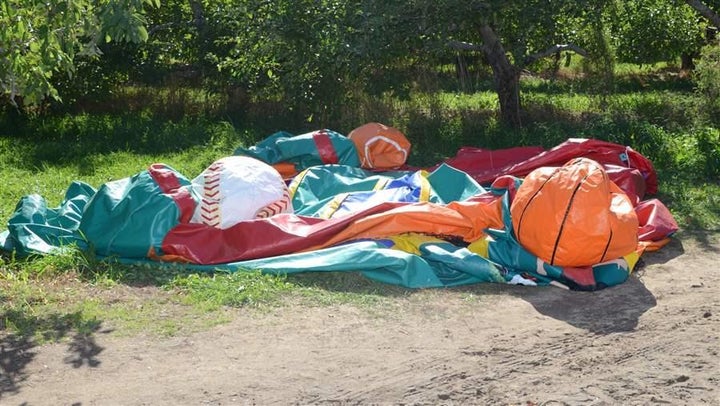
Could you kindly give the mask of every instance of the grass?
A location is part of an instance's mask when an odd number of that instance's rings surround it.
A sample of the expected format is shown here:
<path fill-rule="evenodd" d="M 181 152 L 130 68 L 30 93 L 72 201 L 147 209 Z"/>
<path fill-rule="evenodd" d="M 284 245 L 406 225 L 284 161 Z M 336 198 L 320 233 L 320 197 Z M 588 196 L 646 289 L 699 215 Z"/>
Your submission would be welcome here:
<path fill-rule="evenodd" d="M 169 336 L 197 331 L 232 320 L 230 309 L 243 307 L 247 311 L 261 311 L 291 303 L 311 306 L 325 306 L 337 304 L 353 304 L 369 309 L 383 303 L 389 303 L 389 297 L 404 296 L 410 292 L 406 289 L 388 286 L 368 280 L 357 274 L 337 274 L 324 278 L 314 275 L 297 275 L 292 277 L 265 275 L 258 272 L 216 273 L 198 273 L 149 267 L 133 267 L 103 263 L 93 264 L 88 262 L 83 253 L 76 250 L 29 260 L 5 260 L 0 276 L 0 330 L 17 337 L 31 337 L 37 344 L 71 339 L 71 333 L 90 334 L 101 331 L 121 336 L 129 336 L 140 333 L 163 336 Z"/>
<path fill-rule="evenodd" d="M 298 133 L 324 126 L 346 133 L 367 121 L 379 121 L 402 129 L 413 143 L 410 164 L 427 166 L 453 155 L 463 144 L 495 149 L 520 145 L 554 146 L 570 137 L 591 137 L 631 146 L 654 161 L 660 180 L 660 199 L 667 204 L 684 230 L 720 228 L 720 132 L 716 117 L 703 110 L 703 99 L 693 91 L 692 83 L 666 69 L 621 67 L 612 93 L 599 95 L 596 85 L 581 77 L 525 77 L 522 82 L 525 128 L 505 129 L 498 121 L 496 96 L 486 87 L 472 93 L 413 90 L 406 98 L 387 93 L 376 96 L 354 95 L 353 105 L 339 106 L 334 121 L 323 123 L 295 119 L 276 104 L 254 105 L 235 115 L 226 97 L 188 89 L 126 88 L 111 102 L 101 106 L 83 106 L 75 111 L 28 117 L 10 111 L 0 115 L 0 175 L 5 180 L 0 190 L 0 222 L 5 225 L 20 197 L 35 192 L 45 197 L 50 208 L 59 204 L 70 181 L 79 180 L 95 186 L 134 174 L 155 162 L 167 163 L 191 179 L 218 157 L 230 155 L 236 147 L 252 145 L 278 129 Z M 196 273 L 137 266 L 101 263 L 74 249 L 63 253 L 25 260 L 6 255 L 0 263 L 0 332 L 41 342 L 68 340 L 74 335 L 99 333 L 175 335 L 230 321 L 232 309 L 261 310 L 289 304 L 307 306 L 354 305 L 371 312 L 392 308 L 405 300 L 419 300 L 425 293 L 373 282 L 355 273 L 325 273 L 273 276 L 256 273 Z M 457 290 L 459 296 L 472 302 L 489 293 L 486 287 Z"/>
<path fill-rule="evenodd" d="M 184 301 L 210 311 L 216 310 L 226 306 L 233 307 L 256 306 L 275 302 L 281 293 L 292 289 L 293 285 L 285 281 L 283 277 L 268 275 L 255 271 L 253 272 L 217 273 L 208 276 L 195 273 L 174 278 L 169 286 L 177 290 L 184 295 Z"/>

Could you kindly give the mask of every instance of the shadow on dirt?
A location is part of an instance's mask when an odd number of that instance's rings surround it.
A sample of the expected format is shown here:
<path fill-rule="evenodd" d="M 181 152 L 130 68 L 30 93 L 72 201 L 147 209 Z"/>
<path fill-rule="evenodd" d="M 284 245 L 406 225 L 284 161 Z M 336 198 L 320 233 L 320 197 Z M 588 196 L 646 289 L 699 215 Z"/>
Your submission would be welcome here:
<path fill-rule="evenodd" d="M 685 248 L 681 239 L 679 238 L 672 238 L 668 244 L 657 251 L 644 253 L 641 260 L 646 265 L 652 265 L 665 263 L 675 258 L 685 254 Z M 699 234 L 704 240 L 699 240 L 703 246 L 711 247 L 707 235 L 703 234 Z M 717 248 L 713 248 L 713 250 L 717 250 Z"/>
<path fill-rule="evenodd" d="M 527 291 L 517 296 L 531 303 L 540 313 L 568 323 L 574 326 L 599 334 L 606 334 L 633 331 L 637 326 L 640 316 L 657 304 L 655 297 L 645 286 L 641 280 L 647 266 L 663 264 L 687 254 L 681 238 L 673 238 L 669 243 L 658 251 L 644 253 L 631 278 L 622 284 L 594 292 L 587 292 L 539 289 Z M 699 233 L 692 238 L 704 249 L 717 250 L 712 233 Z"/>
<path fill-rule="evenodd" d="M 21 385 L 27 378 L 26 367 L 34 358 L 36 354 L 33 350 L 35 345 L 29 337 L 11 335 L 0 339 L 0 401 L 3 394 L 12 393 L 17 393 Z"/>
<path fill-rule="evenodd" d="M 95 333 L 100 332 L 101 322 L 94 320 L 83 320 L 80 312 L 65 314 L 53 314 L 38 316 L 12 310 L 0 314 L 0 400 L 6 395 L 20 392 L 22 385 L 29 377 L 27 367 L 34 359 L 37 353 L 34 349 L 40 342 L 57 342 L 69 340 L 67 354 L 63 361 L 75 368 L 79 368 L 85 365 L 89 367 L 98 367 L 101 362 L 97 357 L 104 349 L 95 342 Z M 7 332 L 12 329 L 18 332 Z"/>
<path fill-rule="evenodd" d="M 597 334 L 606 334 L 633 331 L 637 326 L 640 316 L 657 304 L 655 297 L 636 276 L 631 276 L 626 282 L 620 285 L 594 292 L 571 291 L 559 289 L 538 289 L 531 291 L 527 291 L 520 297 L 530 303 L 539 313 L 568 323 L 576 327 L 584 329 Z"/>

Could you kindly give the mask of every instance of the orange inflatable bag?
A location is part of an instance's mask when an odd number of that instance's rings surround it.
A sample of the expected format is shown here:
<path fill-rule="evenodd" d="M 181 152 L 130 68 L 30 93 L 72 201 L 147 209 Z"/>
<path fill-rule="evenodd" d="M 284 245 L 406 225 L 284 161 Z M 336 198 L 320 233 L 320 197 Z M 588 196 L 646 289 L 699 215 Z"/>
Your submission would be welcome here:
<path fill-rule="evenodd" d="M 609 179 L 603 167 L 595 161 L 585 158 L 577 158 L 558 168 L 545 167 L 537 169 L 529 174 L 518 189 L 511 206 L 511 213 L 514 232 L 519 243 L 529 251 L 550 264 L 565 267 L 584 267 L 619 258 L 636 250 L 638 242 L 638 220 L 630 199 Z"/>
<path fill-rule="evenodd" d="M 361 163 L 361 167 L 367 169 L 395 169 L 401 167 L 406 163 L 410 150 L 411 144 L 402 132 L 394 128 L 378 123 L 368 123 L 351 131 L 348 137 L 355 145 L 358 152 Z"/>

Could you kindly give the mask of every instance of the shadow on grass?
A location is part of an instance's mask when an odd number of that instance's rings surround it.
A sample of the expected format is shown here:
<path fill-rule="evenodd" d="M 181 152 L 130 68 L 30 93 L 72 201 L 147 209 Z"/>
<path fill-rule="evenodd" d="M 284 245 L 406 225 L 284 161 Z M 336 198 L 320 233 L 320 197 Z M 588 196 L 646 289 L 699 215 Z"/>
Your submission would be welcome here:
<path fill-rule="evenodd" d="M 682 232 L 680 238 L 686 238 L 691 239 L 699 245 L 703 251 L 709 251 L 715 253 L 720 253 L 720 229 L 715 230 L 687 230 Z"/>
<path fill-rule="evenodd" d="M 131 152 L 139 154 L 157 154 L 182 151 L 194 146 L 203 145 L 211 139 L 212 123 L 201 119 L 186 119 L 176 122 L 135 114 L 107 114 L 70 116 L 69 115 L 45 117 L 38 119 L 0 117 L 0 137 L 7 139 L 10 146 L 13 166 L 31 169 L 48 165 L 64 165 L 75 162 L 80 166 L 87 165 L 83 160 L 90 156 L 118 152 Z"/>
<path fill-rule="evenodd" d="M 58 342 L 69 338 L 68 355 L 63 361 L 77 369 L 83 366 L 94 367 L 99 366 L 101 362 L 97 357 L 104 349 L 95 342 L 94 335 L 98 332 L 104 333 L 109 331 L 100 331 L 101 322 L 94 319 L 85 321 L 79 312 L 64 314 L 56 313 L 38 316 L 30 315 L 25 312 L 16 310 L 8 310 L 0 314 L 0 401 L 4 394 L 18 393 L 29 375 L 26 369 L 38 353 L 33 349 L 41 342 Z M 9 333 L 10 328 L 15 331 Z"/>
<path fill-rule="evenodd" d="M 416 290 L 375 281 L 364 276 L 359 272 L 309 272 L 287 275 L 287 281 L 301 288 L 321 289 L 329 292 L 378 295 L 388 297 L 404 297 L 409 295 L 416 291 Z"/>
<path fill-rule="evenodd" d="M 690 93 L 694 91 L 694 83 L 689 77 L 680 77 L 674 73 L 621 74 L 614 77 L 613 82 L 612 95 L 646 92 L 675 92 Z M 589 77 L 581 78 L 537 81 L 521 82 L 521 89 L 525 91 L 532 91 L 551 95 L 575 93 L 590 95 L 601 95 L 608 91 L 607 86 L 597 79 Z"/>

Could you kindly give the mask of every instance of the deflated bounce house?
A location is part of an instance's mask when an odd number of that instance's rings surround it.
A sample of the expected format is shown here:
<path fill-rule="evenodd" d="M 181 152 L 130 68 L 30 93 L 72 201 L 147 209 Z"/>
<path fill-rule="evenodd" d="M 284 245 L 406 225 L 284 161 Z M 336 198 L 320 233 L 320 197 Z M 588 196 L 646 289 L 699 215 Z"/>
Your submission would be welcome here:
<path fill-rule="evenodd" d="M 101 185 L 98 190 L 83 182 L 72 182 L 60 207 L 50 209 L 40 195 L 23 196 L 0 238 L 0 246 L 19 255 L 48 254 L 72 244 L 107 261 L 129 264 L 151 264 L 205 271 L 231 271 L 258 270 L 273 274 L 327 271 L 357 271 L 374 280 L 414 288 L 442 287 L 487 282 L 554 286 L 583 290 L 595 290 L 625 282 L 643 252 L 661 248 L 678 227 L 662 202 L 644 197 L 657 191 L 657 178 L 651 162 L 629 147 L 591 139 L 571 139 L 549 151 L 538 147 L 521 147 L 495 151 L 464 147 L 454 157 L 428 169 L 412 170 L 405 165 L 411 144 L 399 130 L 372 122 L 352 131 L 349 138 L 328 129 L 300 135 L 278 132 L 251 148 L 238 148 L 233 156 L 221 157 L 192 180 L 165 164 L 153 164 L 138 174 Z"/>

